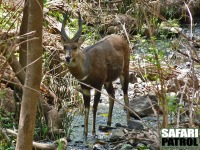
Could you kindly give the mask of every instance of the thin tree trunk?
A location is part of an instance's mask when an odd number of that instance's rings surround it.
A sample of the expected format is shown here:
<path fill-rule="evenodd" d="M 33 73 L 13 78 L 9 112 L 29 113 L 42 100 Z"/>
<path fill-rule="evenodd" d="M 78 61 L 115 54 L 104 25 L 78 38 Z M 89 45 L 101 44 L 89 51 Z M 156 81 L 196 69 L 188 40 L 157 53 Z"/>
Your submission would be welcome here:
<path fill-rule="evenodd" d="M 24 4 L 23 15 L 22 22 L 20 28 L 20 35 L 22 35 L 28 32 L 27 31 L 28 25 L 27 27 L 28 19 L 28 5 L 29 7 L 28 2 L 30 1 L 26 0 L 25 0 Z M 19 48 L 19 61 L 23 69 L 27 64 L 27 42 L 25 42 L 21 44 Z"/>
<path fill-rule="evenodd" d="M 43 6 L 43 1 L 41 0 L 30 0 L 29 3 L 28 28 L 28 32 L 32 31 L 36 31 L 36 36 L 40 39 L 28 41 L 27 62 L 28 67 L 26 68 L 25 83 L 23 89 L 23 93 L 21 107 L 19 124 L 17 140 L 16 150 L 32 150 L 32 144 L 34 131 L 36 116 L 38 100 L 40 99 L 40 93 L 39 91 L 42 74 L 42 61 L 41 57 L 42 53 L 42 28 L 43 14 L 42 10 Z"/>

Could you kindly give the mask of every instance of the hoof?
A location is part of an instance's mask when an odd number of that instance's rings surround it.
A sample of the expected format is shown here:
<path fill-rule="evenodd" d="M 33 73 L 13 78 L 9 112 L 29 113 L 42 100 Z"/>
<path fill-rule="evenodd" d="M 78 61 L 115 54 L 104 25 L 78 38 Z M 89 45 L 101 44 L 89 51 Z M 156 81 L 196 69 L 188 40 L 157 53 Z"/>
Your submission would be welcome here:
<path fill-rule="evenodd" d="M 85 142 L 86 140 L 87 142 L 87 133 L 84 132 L 83 134 Z"/>
<path fill-rule="evenodd" d="M 107 122 L 107 125 L 110 126 L 111 126 L 111 122 Z"/>

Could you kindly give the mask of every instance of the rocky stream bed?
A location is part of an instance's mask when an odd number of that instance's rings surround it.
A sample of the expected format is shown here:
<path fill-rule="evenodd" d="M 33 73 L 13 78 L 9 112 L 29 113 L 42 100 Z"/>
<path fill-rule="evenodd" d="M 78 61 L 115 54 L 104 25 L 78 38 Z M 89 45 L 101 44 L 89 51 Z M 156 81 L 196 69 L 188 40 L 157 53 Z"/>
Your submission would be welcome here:
<path fill-rule="evenodd" d="M 152 110 L 151 105 L 155 106 L 159 109 L 157 106 L 157 98 L 154 93 L 153 95 L 149 94 L 144 95 L 136 96 L 135 91 L 136 85 L 132 83 L 129 84 L 129 98 L 131 107 L 130 108 L 140 114 L 142 120 L 135 117 L 131 117 L 131 121 L 127 125 L 126 117 L 126 113 L 124 110 L 123 105 L 119 104 L 118 101 L 123 104 L 123 93 L 120 85 L 118 80 L 114 82 L 115 92 L 116 101 L 114 105 L 112 123 L 111 128 L 103 132 L 99 130 L 99 128 L 106 127 L 108 108 L 109 105 L 107 96 L 103 94 L 101 96 L 101 101 L 99 104 L 97 113 L 96 130 L 97 132 L 95 138 L 92 135 L 92 112 L 90 109 L 89 125 L 89 129 L 88 138 L 85 142 L 83 137 L 84 121 L 84 115 L 76 115 L 72 124 L 73 124 L 71 139 L 72 141 L 68 143 L 68 149 L 75 150 L 86 150 L 90 149 L 101 150 L 113 149 L 125 150 L 130 149 L 135 150 L 140 148 L 156 150 L 158 149 L 159 145 L 158 124 L 161 122 L 162 118 L 157 116 L 155 110 Z M 188 69 L 188 62 L 186 63 L 178 64 L 180 73 L 179 76 L 185 76 L 180 80 L 183 80 L 189 72 L 183 73 Z M 196 39 L 200 39 L 199 38 L 200 29 L 197 18 L 197 23 L 193 31 L 193 35 Z M 183 31 L 187 36 L 191 36 L 190 35 L 189 25 L 184 25 Z M 143 89 L 147 86 L 140 81 L 138 89 Z M 185 116 L 183 120 L 188 122 L 188 116 Z M 173 117 L 169 115 L 169 121 L 173 121 Z M 174 93 L 172 91 L 168 93 L 173 95 Z M 196 50 L 198 53 L 199 49 L 197 46 Z M 107 94 L 103 88 L 102 92 Z M 199 122 L 198 117 L 196 122 Z M 171 55 L 171 54 L 172 53 L 165 53 Z M 198 75 L 198 71 L 195 73 Z"/>

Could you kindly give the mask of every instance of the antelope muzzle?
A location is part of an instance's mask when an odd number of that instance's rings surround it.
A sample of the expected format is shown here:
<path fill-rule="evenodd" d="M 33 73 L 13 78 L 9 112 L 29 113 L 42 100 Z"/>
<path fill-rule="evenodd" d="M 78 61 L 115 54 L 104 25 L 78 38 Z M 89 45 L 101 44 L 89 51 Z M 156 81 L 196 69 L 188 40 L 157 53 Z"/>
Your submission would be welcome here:
<path fill-rule="evenodd" d="M 67 63 L 69 64 L 71 61 L 71 56 L 69 55 L 68 54 L 65 58 Z"/>

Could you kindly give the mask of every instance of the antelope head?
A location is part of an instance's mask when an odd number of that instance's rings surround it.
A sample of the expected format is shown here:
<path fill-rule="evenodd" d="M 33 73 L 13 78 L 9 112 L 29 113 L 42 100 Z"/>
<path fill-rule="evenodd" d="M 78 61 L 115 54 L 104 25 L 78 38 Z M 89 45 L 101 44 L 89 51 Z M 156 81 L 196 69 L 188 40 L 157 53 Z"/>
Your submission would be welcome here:
<path fill-rule="evenodd" d="M 67 17 L 67 12 L 64 16 L 64 19 L 62 23 L 61 33 L 64 47 L 64 49 L 66 53 L 66 54 L 65 58 L 68 66 L 70 66 L 74 64 L 75 63 L 76 63 L 77 54 L 80 52 L 80 47 L 83 42 L 84 42 L 85 38 L 81 37 L 82 31 L 82 21 L 81 16 L 79 11 L 78 13 L 79 17 L 78 24 L 79 24 L 79 28 L 77 32 L 76 33 L 73 38 L 70 39 L 66 33 L 65 28 Z"/>

